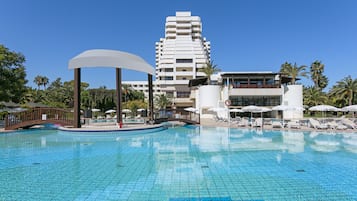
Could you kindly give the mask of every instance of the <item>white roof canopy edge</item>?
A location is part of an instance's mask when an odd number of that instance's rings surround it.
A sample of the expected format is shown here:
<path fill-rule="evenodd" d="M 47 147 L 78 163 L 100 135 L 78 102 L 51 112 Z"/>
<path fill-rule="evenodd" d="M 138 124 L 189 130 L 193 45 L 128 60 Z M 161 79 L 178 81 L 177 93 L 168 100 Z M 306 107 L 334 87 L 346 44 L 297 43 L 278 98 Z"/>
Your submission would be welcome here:
<path fill-rule="evenodd" d="M 70 60 L 69 63 L 68 68 L 71 69 L 86 67 L 108 67 L 123 68 L 143 72 L 147 73 L 152 75 L 155 74 L 155 69 L 149 64 L 145 60 L 138 56 L 130 53 L 115 50 L 97 49 L 88 50 L 81 53 Z"/>

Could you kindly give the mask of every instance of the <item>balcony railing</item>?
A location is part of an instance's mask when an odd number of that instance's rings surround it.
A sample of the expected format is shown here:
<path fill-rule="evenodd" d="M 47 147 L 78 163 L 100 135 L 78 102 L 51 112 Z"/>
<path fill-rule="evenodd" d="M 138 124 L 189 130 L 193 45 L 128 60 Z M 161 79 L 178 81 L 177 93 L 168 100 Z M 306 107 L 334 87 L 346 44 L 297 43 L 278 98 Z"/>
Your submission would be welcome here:
<path fill-rule="evenodd" d="M 280 88 L 280 85 L 276 84 L 232 84 L 233 88 Z"/>

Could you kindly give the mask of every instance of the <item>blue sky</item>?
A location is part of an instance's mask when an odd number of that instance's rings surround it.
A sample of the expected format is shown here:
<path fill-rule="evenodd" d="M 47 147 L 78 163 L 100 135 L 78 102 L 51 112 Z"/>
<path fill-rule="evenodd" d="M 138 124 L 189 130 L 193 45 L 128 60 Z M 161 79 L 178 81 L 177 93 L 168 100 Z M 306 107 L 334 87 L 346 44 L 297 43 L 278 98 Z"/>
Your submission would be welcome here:
<path fill-rule="evenodd" d="M 140 56 L 154 67 L 155 63 L 155 43 L 164 36 L 164 24 L 167 16 L 174 16 L 176 11 L 191 11 L 192 15 L 201 17 L 203 25 L 203 34 L 211 43 L 211 56 L 214 62 L 223 71 L 279 71 L 280 65 L 286 61 L 309 66 L 313 61 L 318 60 L 325 64 L 325 73 L 329 79 L 329 87 L 348 75 L 357 78 L 357 1 L 351 0 L 224 0 L 217 1 L 209 0 L 128 0 L 63 0 L 59 1 L 51 0 L 1 0 L 0 24 L 0 42 L 11 50 L 23 53 L 27 59 L 26 64 L 28 85 L 35 87 L 33 80 L 36 75 L 47 76 L 51 82 L 60 77 L 64 82 L 73 79 L 73 71 L 68 69 L 68 61 L 79 53 L 89 49 L 111 49 L 129 52 Z M 115 70 L 111 68 L 91 68 L 82 70 L 82 81 L 88 82 L 91 88 L 103 86 L 114 89 L 115 83 Z M 123 80 L 146 80 L 147 75 L 138 72 L 123 70 Z M 303 78 L 302 83 L 306 85 L 312 85 L 311 81 Z"/>

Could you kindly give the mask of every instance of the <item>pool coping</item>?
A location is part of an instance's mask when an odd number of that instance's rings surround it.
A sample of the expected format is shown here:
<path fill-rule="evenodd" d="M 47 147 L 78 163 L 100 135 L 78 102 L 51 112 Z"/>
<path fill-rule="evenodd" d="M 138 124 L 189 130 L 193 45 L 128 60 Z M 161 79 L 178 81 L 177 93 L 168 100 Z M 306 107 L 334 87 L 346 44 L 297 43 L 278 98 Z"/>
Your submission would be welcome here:
<path fill-rule="evenodd" d="M 115 125 L 105 126 L 82 126 L 81 128 L 65 127 L 58 127 L 58 130 L 72 132 L 122 132 L 139 131 L 143 131 L 147 130 L 150 131 L 154 129 L 164 128 L 164 125 L 162 124 L 158 124 L 152 125 L 146 124 L 144 125 L 139 125 L 141 126 L 133 125 L 124 125 L 124 127 L 120 128 L 119 127 Z"/>

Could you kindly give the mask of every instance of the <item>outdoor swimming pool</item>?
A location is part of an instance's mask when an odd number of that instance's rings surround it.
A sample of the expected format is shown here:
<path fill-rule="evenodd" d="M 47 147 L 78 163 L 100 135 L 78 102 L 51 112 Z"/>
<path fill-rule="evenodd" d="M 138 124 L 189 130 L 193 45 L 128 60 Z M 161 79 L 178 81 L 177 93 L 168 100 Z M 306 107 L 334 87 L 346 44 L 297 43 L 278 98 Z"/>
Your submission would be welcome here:
<path fill-rule="evenodd" d="M 214 201 L 261 200 L 267 201 L 292 200 L 357 200 L 357 134 L 329 134 L 293 132 L 267 131 L 213 127 L 183 126 L 185 127 L 171 127 L 162 131 L 144 134 L 137 133 L 129 134 L 119 134 L 114 132 L 96 133 L 67 132 L 54 130 L 35 130 L 5 134 L 0 134 L 0 200 L 116 200 L 187 201 L 210 200 Z"/>

